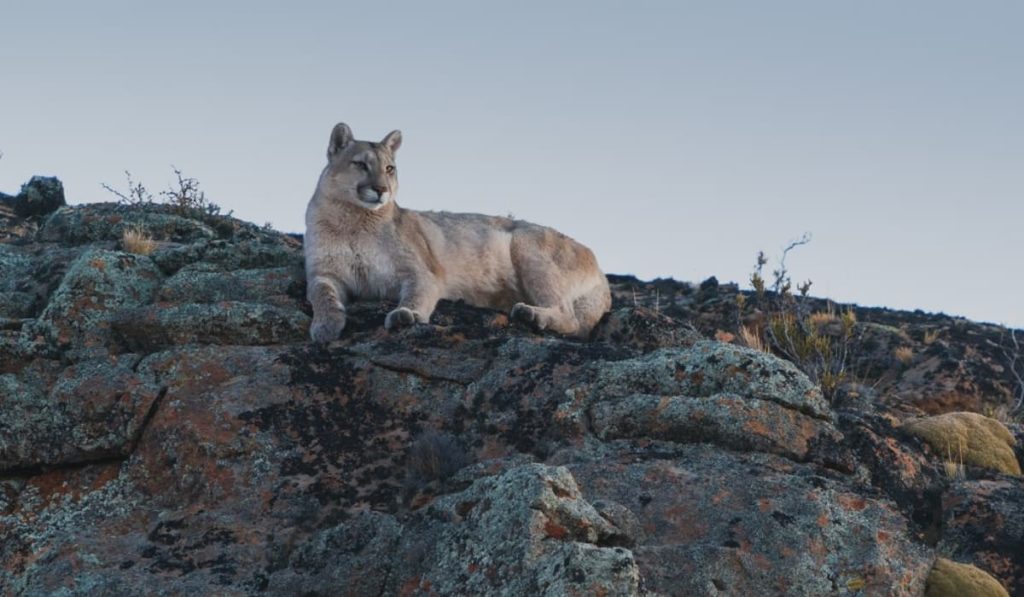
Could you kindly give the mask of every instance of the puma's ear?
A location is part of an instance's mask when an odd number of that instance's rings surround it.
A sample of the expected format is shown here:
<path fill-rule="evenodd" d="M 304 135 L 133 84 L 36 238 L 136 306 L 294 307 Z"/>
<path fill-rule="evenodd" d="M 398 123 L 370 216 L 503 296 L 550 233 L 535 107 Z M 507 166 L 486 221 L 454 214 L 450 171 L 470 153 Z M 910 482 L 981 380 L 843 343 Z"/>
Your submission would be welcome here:
<path fill-rule="evenodd" d="M 400 148 L 402 141 L 402 135 L 400 130 L 393 130 L 380 142 L 385 147 L 393 154 Z"/>
<path fill-rule="evenodd" d="M 347 146 L 352 143 L 354 138 L 351 129 L 344 123 L 338 123 L 332 131 L 327 154 L 328 159 L 333 158 Z"/>

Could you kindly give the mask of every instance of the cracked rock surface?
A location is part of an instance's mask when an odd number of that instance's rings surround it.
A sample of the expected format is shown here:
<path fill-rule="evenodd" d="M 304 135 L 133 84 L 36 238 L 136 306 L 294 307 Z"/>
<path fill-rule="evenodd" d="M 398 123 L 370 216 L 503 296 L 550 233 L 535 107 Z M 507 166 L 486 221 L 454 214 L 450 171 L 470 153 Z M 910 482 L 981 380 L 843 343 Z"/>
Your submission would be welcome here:
<path fill-rule="evenodd" d="M 698 595 L 805 594 L 922 595 L 937 556 L 976 566 L 1014 594 L 1024 592 L 1021 477 L 967 464 L 964 477 L 947 478 L 941 453 L 900 426 L 906 419 L 995 405 L 1010 382 L 991 366 L 993 331 L 980 324 L 918 314 L 859 309 L 859 320 L 875 343 L 858 356 L 878 379 L 874 390 L 848 391 L 830 402 L 792 363 L 712 338 L 733 321 L 734 287 L 612 277 L 615 306 L 589 343 L 536 334 L 510 323 L 506 314 L 443 301 L 430 323 L 390 333 L 382 325 L 392 304 L 356 303 L 340 341 L 320 346 L 309 343 L 301 239 L 228 218 L 182 215 L 162 206 L 134 208 L 109 204 L 62 206 L 0 213 L 0 292 L 0 595 L 466 595 Z M 158 242 L 151 256 L 127 253 L 119 240 L 126 226 L 143 226 Z M 896 368 L 884 355 L 897 342 L 915 347 L 916 360 Z M 1018 451 L 1021 428 L 1009 423 Z"/>

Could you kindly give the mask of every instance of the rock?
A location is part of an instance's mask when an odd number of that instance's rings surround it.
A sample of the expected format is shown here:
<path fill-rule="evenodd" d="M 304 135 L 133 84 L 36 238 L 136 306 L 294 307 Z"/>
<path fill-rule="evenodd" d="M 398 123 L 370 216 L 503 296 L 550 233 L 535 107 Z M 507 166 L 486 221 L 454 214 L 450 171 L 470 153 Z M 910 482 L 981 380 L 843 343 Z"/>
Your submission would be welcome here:
<path fill-rule="evenodd" d="M 928 579 L 925 595 L 929 597 L 959 597 L 969 595 L 977 597 L 1009 597 L 1009 593 L 999 582 L 990 575 L 972 565 L 958 563 L 944 558 L 937 558 Z"/>
<path fill-rule="evenodd" d="M 387 589 L 387 582 L 403 530 L 402 525 L 389 515 L 371 511 L 359 514 L 352 520 L 319 532 L 292 551 L 282 569 L 269 577 L 267 590 L 274 595 L 295 595 L 322 594 L 327 589 L 344 590 L 347 595 L 383 595 Z"/>
<path fill-rule="evenodd" d="M 9 469 L 26 469 L 91 461 L 118 456 L 125 457 L 131 453 L 145 423 L 146 418 L 158 397 L 160 390 L 152 381 L 141 378 L 131 369 L 139 359 L 132 354 L 77 363 L 66 368 L 49 383 L 27 374 L 0 376 L 0 409 L 4 414 L 4 424 L 0 429 L 0 472 Z M 51 438 L 45 442 L 37 441 L 40 437 Z"/>
<path fill-rule="evenodd" d="M 1021 468 L 1014 451 L 1016 441 L 1008 429 L 998 421 L 976 413 L 964 412 L 954 412 L 905 422 L 902 427 L 910 433 L 924 439 L 938 455 L 948 460 L 985 468 L 1017 476 L 1021 476 Z"/>
<path fill-rule="evenodd" d="M 89 249 L 73 262 L 39 318 L 22 332 L 26 342 L 41 342 L 53 350 L 65 352 L 67 358 L 74 360 L 103 356 L 109 352 L 111 322 L 119 311 L 150 303 L 164 277 L 148 257 L 99 249 Z"/>
<path fill-rule="evenodd" d="M 58 178 L 52 177 L 34 176 L 30 181 L 22 186 L 20 192 L 16 197 L 10 198 L 9 203 L 17 215 L 22 218 L 46 215 L 66 205 L 63 186 Z"/>
<path fill-rule="evenodd" d="M 735 450 L 775 453 L 799 461 L 807 460 L 814 446 L 826 441 L 837 446 L 843 436 L 829 425 L 799 412 L 770 402 L 728 394 L 719 394 L 704 398 L 680 396 L 633 395 L 622 398 L 598 402 L 591 407 L 590 418 L 593 431 L 603 440 L 630 438 L 649 438 L 685 443 L 708 442 Z"/>
<path fill-rule="evenodd" d="M 672 318 L 641 307 L 642 308 L 622 308 L 611 311 L 594 331 L 594 340 L 629 346 L 645 352 L 667 347 L 692 346 L 703 337 L 693 329 Z"/>
<path fill-rule="evenodd" d="M 262 303 L 298 310 L 303 306 L 290 292 L 304 277 L 301 269 L 283 267 L 260 269 L 244 269 L 224 271 L 205 262 L 181 268 L 164 283 L 157 298 L 159 302 L 182 303 L 216 303 L 227 301 Z"/>
<path fill-rule="evenodd" d="M 689 348 L 662 349 L 636 359 L 603 365 L 590 392 L 600 396 L 622 396 L 637 391 L 647 394 L 705 397 L 723 393 L 728 393 L 776 403 L 818 418 L 829 419 L 831 412 L 818 387 L 790 363 L 755 350 L 712 341 L 701 341 Z"/>
<path fill-rule="evenodd" d="M 844 435 L 846 446 L 853 452 L 855 460 L 861 464 L 858 473 L 865 475 L 871 485 L 880 489 L 906 513 L 915 524 L 920 537 L 931 543 L 936 542 L 941 531 L 941 496 L 946 486 L 946 477 L 940 465 L 918 450 L 916 441 L 906 437 L 895 424 L 895 418 L 884 414 L 847 412 L 840 413 L 838 424 Z"/>
<path fill-rule="evenodd" d="M 959 561 L 972 563 L 995 575 L 1014 595 L 1024 593 L 1024 528 L 1024 485 L 1020 478 L 1003 477 L 998 480 L 972 480 L 956 482 L 942 497 L 943 533 L 938 546 L 941 552 Z"/>
<path fill-rule="evenodd" d="M 128 350 L 150 352 L 183 344 L 265 345 L 305 341 L 308 337 L 309 317 L 302 313 L 265 304 L 230 301 L 224 301 L 214 304 L 153 305 L 119 312 L 111 322 L 112 329 L 118 340 Z"/>
<path fill-rule="evenodd" d="M 974 466 L 966 479 L 949 479 L 931 449 L 899 423 L 960 404 L 989 408 L 1011 398 L 998 328 L 927 314 L 855 308 L 864 340 L 850 360 L 852 379 L 830 404 L 804 373 L 778 357 L 701 337 L 735 338 L 741 314 L 736 284 L 693 284 L 610 276 L 614 306 L 587 343 L 509 325 L 507 313 L 442 300 L 430 322 L 390 333 L 382 325 L 393 304 L 379 300 L 353 303 L 342 338 L 323 347 L 309 343 L 301 238 L 208 214 L 181 214 L 165 207 L 100 204 L 61 207 L 47 217 L 23 217 L 0 205 L 0 580 L 2 594 L 489 594 L 921 594 L 938 553 L 980 567 L 1015 593 L 1022 593 L 1022 478 Z M 149 258 L 116 251 L 126 226 L 142 226 L 159 241 Z M 910 359 L 894 360 L 896 347 L 910 350 Z"/>
<path fill-rule="evenodd" d="M 819 595 L 834 593 L 840 587 L 860 583 L 866 594 L 920 595 L 932 560 L 931 551 L 908 535 L 908 522 L 890 502 L 864 495 L 860 487 L 839 476 L 828 475 L 818 468 L 769 455 L 736 453 L 706 444 L 680 445 L 635 440 L 611 443 L 585 460 L 565 465 L 578 481 L 582 494 L 593 503 L 611 501 L 624 505 L 636 516 L 646 535 L 631 548 L 647 587 L 654 594 L 689 595 L 723 594 L 732 595 L 774 594 Z"/>
<path fill-rule="evenodd" d="M 163 211 L 154 210 L 150 211 L 136 210 L 117 204 L 100 204 L 87 210 L 66 207 L 58 210 L 48 218 L 38 234 L 42 241 L 73 245 L 106 241 L 121 242 L 125 229 L 139 226 L 157 241 L 192 242 L 216 237 L 216 232 L 202 222 Z"/>
<path fill-rule="evenodd" d="M 615 541 L 622 533 L 583 499 L 570 472 L 564 468 L 533 464 L 513 468 L 493 477 L 482 478 L 462 492 L 442 497 L 411 521 L 401 539 L 393 578 L 389 583 L 388 594 L 424 591 L 438 594 L 551 595 L 592 594 L 623 595 L 638 594 L 640 574 L 631 552 L 621 547 L 602 546 Z"/>

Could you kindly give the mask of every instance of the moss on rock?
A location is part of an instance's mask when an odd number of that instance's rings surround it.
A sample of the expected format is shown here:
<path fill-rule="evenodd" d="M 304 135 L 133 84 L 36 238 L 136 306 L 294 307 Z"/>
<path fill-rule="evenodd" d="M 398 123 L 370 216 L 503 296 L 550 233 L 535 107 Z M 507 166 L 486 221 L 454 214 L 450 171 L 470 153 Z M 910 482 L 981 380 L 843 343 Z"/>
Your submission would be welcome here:
<path fill-rule="evenodd" d="M 998 421 L 976 413 L 966 412 L 955 412 L 907 421 L 902 425 L 905 430 L 927 442 L 937 452 L 956 460 L 962 459 L 964 463 L 1005 473 L 1020 476 L 1021 469 L 1014 452 L 1016 441 L 1008 429 Z"/>
<path fill-rule="evenodd" d="M 959 563 L 943 558 L 938 558 L 935 563 L 928 577 L 926 584 L 926 597 L 1009 597 L 1009 593 L 997 580 L 987 573 L 973 565 Z"/>

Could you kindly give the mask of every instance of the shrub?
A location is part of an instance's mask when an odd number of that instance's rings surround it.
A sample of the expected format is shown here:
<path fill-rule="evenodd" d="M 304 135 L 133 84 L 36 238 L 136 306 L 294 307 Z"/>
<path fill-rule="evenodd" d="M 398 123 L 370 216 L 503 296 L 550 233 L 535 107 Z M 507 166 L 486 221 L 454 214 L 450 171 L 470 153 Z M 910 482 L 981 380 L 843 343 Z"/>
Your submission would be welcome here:
<path fill-rule="evenodd" d="M 221 215 L 230 216 L 232 212 L 221 214 L 222 210 L 220 206 L 208 200 L 197 179 L 184 176 L 180 169 L 171 166 L 177 180 L 165 190 L 158 194 L 162 199 L 162 203 L 171 206 L 178 215 L 206 221 Z M 125 170 L 128 187 L 127 193 L 122 192 L 105 183 L 101 183 L 102 187 L 117 197 L 120 204 L 131 206 L 142 206 L 156 203 L 154 197 L 141 182 L 134 181 L 129 171 Z"/>
<path fill-rule="evenodd" d="M 747 295 L 737 294 L 739 318 L 749 306 L 755 311 L 751 324 L 739 323 L 740 338 L 749 347 L 773 353 L 792 362 L 822 388 L 823 393 L 831 400 L 837 389 L 848 377 L 847 365 L 857 333 L 857 319 L 852 307 L 839 313 L 830 302 L 825 311 L 813 311 L 807 296 L 812 284 L 810 280 L 798 284 L 794 295 L 792 281 L 785 264 L 786 255 L 795 248 L 810 242 L 810 235 L 806 234 L 786 246 L 769 283 L 764 277 L 763 270 L 768 261 L 763 252 L 759 253 L 750 281 L 754 291 L 752 305 L 748 304 Z"/>
<path fill-rule="evenodd" d="M 105 183 L 100 184 L 104 189 L 118 197 L 118 202 L 124 205 L 135 206 L 151 204 L 155 201 L 152 194 L 148 192 L 144 185 L 140 182 L 134 181 L 129 171 L 125 170 L 128 187 L 127 194 L 121 192 Z"/>
<path fill-rule="evenodd" d="M 1006 362 L 1007 369 L 1016 382 L 1015 401 L 1012 411 L 1019 412 L 1024 406 L 1024 360 L 1021 355 L 1021 346 L 1014 329 L 1009 329 L 1009 342 L 1002 346 L 1002 352 Z"/>

